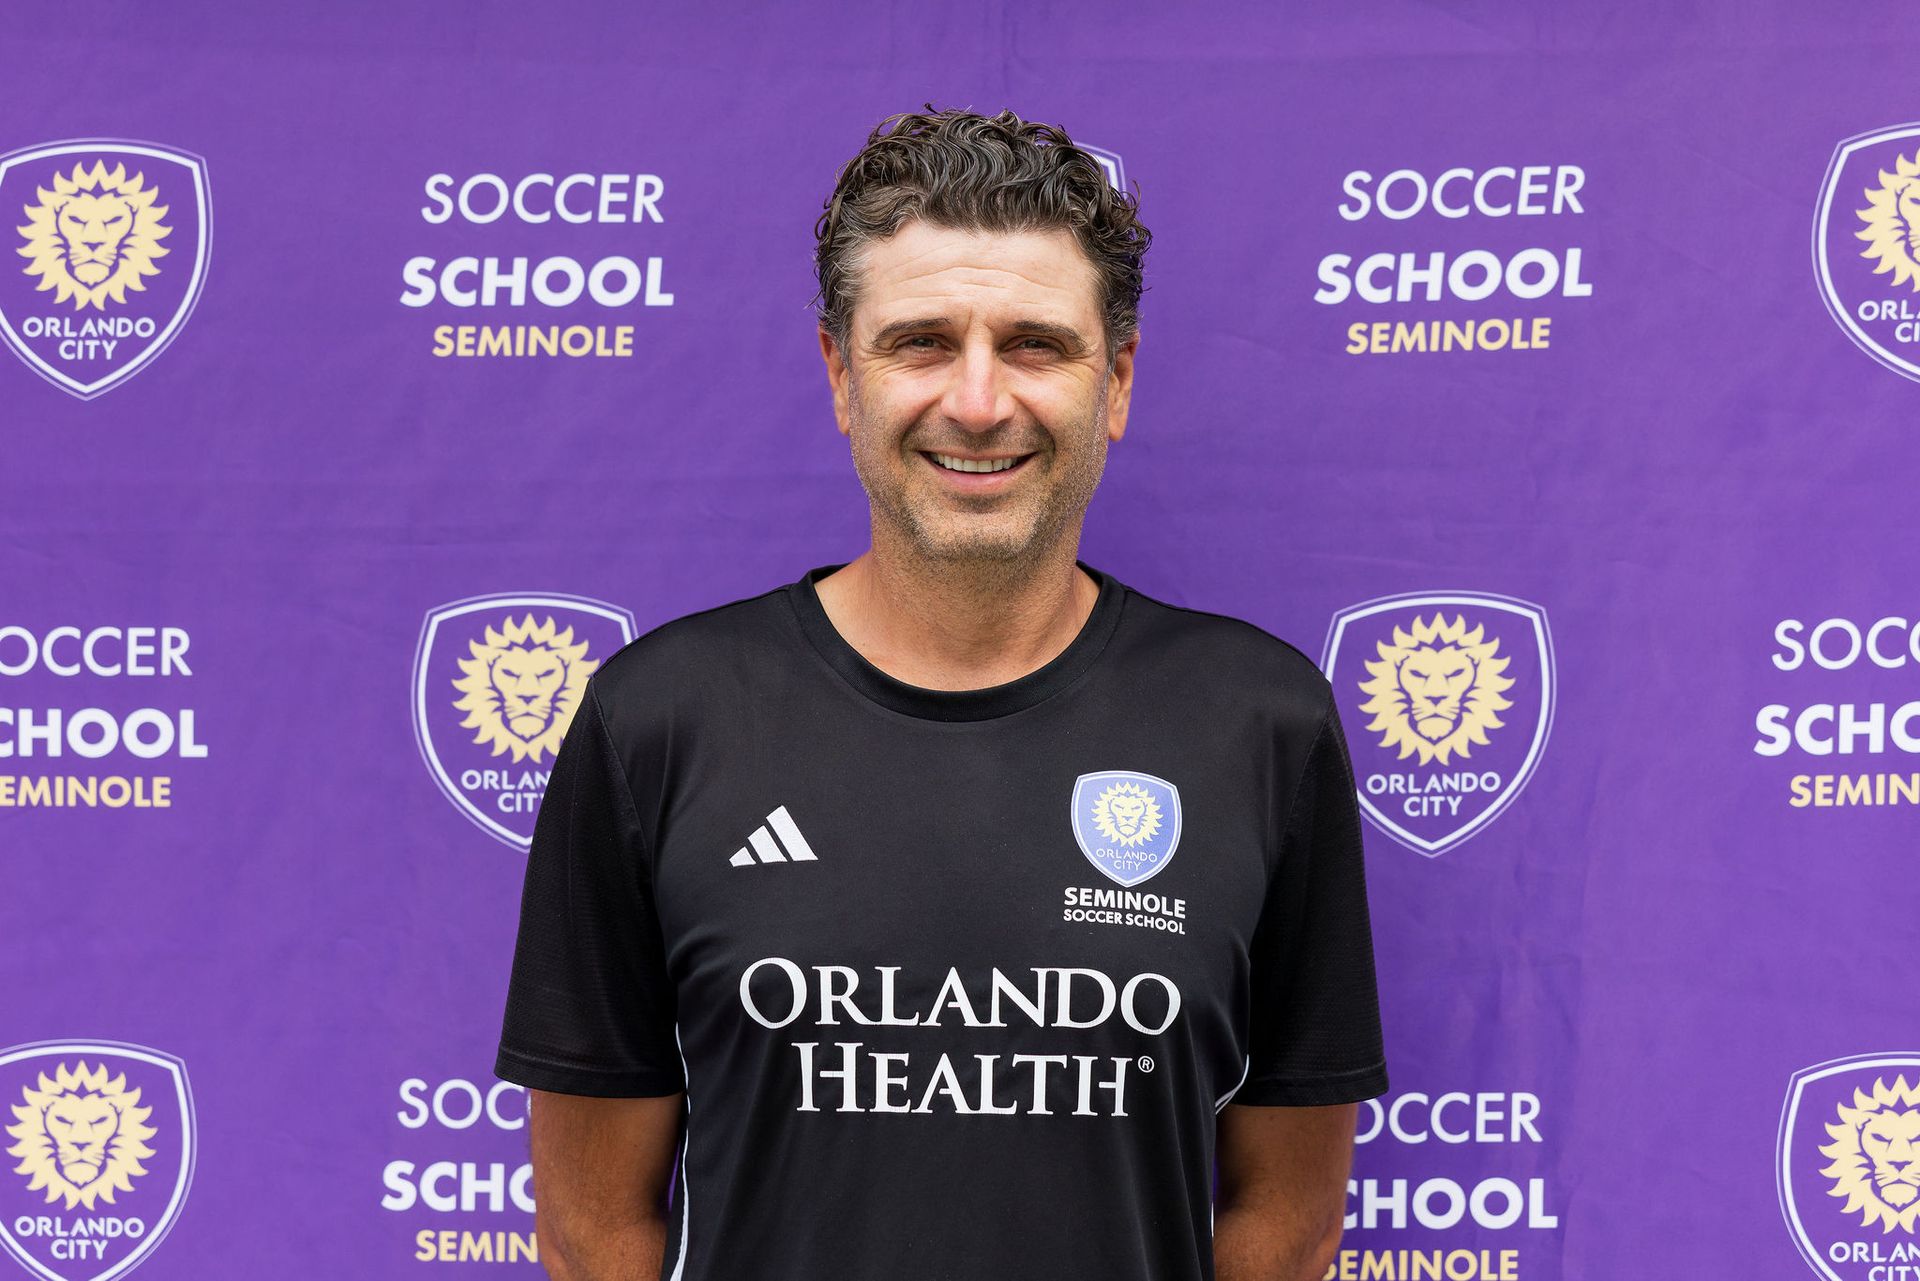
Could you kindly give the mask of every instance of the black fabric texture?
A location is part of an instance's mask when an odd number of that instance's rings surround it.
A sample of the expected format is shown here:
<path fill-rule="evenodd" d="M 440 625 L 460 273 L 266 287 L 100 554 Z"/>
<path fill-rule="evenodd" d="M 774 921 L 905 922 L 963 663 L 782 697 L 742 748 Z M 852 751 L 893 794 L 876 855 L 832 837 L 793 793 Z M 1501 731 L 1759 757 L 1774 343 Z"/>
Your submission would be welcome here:
<path fill-rule="evenodd" d="M 685 1129 L 664 1275 L 690 1281 L 872 1277 L 1197 1281 L 1210 1276 L 1215 1118 L 1226 1105 L 1313 1106 L 1369 1099 L 1387 1090 L 1354 779 L 1330 686 L 1306 655 L 1249 622 L 1155 601 L 1082 562 L 1100 589 L 1093 611 L 1066 650 L 1032 674 L 987 690 L 937 691 L 901 683 L 866 660 L 835 631 L 813 588 L 839 565 L 820 566 L 781 588 L 665 623 L 603 660 L 573 716 L 535 824 L 496 1072 L 535 1089 L 609 1097 L 686 1093 Z"/>

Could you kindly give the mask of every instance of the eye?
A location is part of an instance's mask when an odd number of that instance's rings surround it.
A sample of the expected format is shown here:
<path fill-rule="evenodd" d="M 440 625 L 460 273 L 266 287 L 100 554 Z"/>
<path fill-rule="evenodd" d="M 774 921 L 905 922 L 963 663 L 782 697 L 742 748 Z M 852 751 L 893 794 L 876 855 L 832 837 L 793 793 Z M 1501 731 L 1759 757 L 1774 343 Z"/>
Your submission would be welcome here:
<path fill-rule="evenodd" d="M 1047 340 L 1036 338 L 1027 338 L 1020 340 L 1019 344 L 1023 349 L 1049 351 L 1057 350 L 1054 344 Z"/>

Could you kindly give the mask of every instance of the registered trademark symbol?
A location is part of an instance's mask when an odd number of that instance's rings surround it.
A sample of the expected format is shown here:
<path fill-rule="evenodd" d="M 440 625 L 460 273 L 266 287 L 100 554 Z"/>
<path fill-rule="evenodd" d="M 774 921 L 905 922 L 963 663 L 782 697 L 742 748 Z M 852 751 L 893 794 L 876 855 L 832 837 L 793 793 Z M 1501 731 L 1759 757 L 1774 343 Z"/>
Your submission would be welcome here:
<path fill-rule="evenodd" d="M 1137 1064 L 1139 1070 L 1143 1072 L 1152 1072 L 1154 1069 L 1154 1060 L 1149 1056 L 1143 1055 L 1139 1057 Z"/>

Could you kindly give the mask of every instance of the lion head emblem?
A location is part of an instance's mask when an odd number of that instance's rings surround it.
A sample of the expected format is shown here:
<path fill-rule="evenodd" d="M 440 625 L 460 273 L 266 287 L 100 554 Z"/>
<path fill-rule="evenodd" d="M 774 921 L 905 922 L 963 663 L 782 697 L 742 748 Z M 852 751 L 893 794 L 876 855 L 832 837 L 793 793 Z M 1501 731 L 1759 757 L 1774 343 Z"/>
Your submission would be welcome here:
<path fill-rule="evenodd" d="M 1838 1120 L 1824 1126 L 1833 1141 L 1818 1150 L 1832 1162 L 1820 1172 L 1834 1181 L 1829 1195 L 1847 1200 L 1843 1213 L 1861 1212 L 1863 1226 L 1881 1223 L 1883 1234 L 1898 1229 L 1912 1233 L 1920 1223 L 1920 1077 L 1911 1085 L 1900 1075 L 1891 1086 L 1877 1077 L 1870 1092 L 1855 1088 L 1853 1105 L 1838 1104 Z"/>
<path fill-rule="evenodd" d="M 31 260 L 24 273 L 41 277 L 37 291 L 53 290 L 55 303 L 72 300 L 76 310 L 91 306 L 105 311 L 106 302 L 125 303 L 127 290 L 145 291 L 144 277 L 159 274 L 152 261 L 170 252 L 158 243 L 172 232 L 163 220 L 169 208 L 155 204 L 158 188 L 146 186 L 143 173 L 128 177 L 123 164 L 109 170 L 98 160 L 91 169 L 77 162 L 70 175 L 55 172 L 52 190 L 37 188 L 37 204 L 25 207 L 28 224 L 17 228 L 27 243 L 16 252 Z"/>
<path fill-rule="evenodd" d="M 1149 790 L 1136 783 L 1118 782 L 1109 786 L 1100 793 L 1092 808 L 1091 819 L 1102 837 L 1116 845 L 1133 846 L 1150 840 L 1159 832 L 1162 822 L 1160 806 Z"/>
<path fill-rule="evenodd" d="M 1920 291 L 1920 262 L 1915 261 L 1920 249 L 1920 152 L 1912 159 L 1896 156 L 1894 170 L 1879 172 L 1879 186 L 1864 191 L 1869 207 L 1855 211 L 1865 226 L 1854 235 L 1868 244 L 1860 256 L 1879 261 L 1873 274 L 1892 273 L 1891 285 L 1909 284 L 1915 291 Z"/>
<path fill-rule="evenodd" d="M 132 1178 L 148 1173 L 140 1161 L 156 1154 L 146 1143 L 157 1134 L 147 1123 L 153 1108 L 140 1106 L 140 1089 L 127 1090 L 125 1074 L 110 1078 L 104 1063 L 90 1070 L 82 1060 L 73 1070 L 61 1063 L 52 1077 L 41 1072 L 36 1086 L 23 1086 L 24 1102 L 11 1106 L 17 1121 L 5 1131 L 17 1141 L 6 1152 L 21 1159 L 14 1172 L 30 1176 L 29 1191 L 44 1190 L 47 1203 L 64 1197 L 64 1208 L 94 1208 L 96 1200 L 112 1204 L 117 1191 L 132 1191 Z"/>
<path fill-rule="evenodd" d="M 461 727 L 475 729 L 474 743 L 491 745 L 493 756 L 511 751 L 515 763 L 530 758 L 537 764 L 549 753 L 557 753 L 597 660 L 586 660 L 587 642 L 574 642 L 571 627 L 559 631 L 551 615 L 538 626 L 530 613 L 517 623 L 509 616 L 497 627 L 487 626 L 483 641 L 469 640 L 471 657 L 458 660 L 464 676 L 452 682 L 462 695 L 453 706 L 467 713 Z"/>
<path fill-rule="evenodd" d="M 1501 695 L 1516 682 L 1502 675 L 1511 660 L 1497 655 L 1498 640 L 1485 640 L 1483 625 L 1469 629 L 1462 614 L 1449 625 L 1438 612 L 1430 624 L 1416 616 L 1410 628 L 1395 627 L 1392 642 L 1377 641 L 1378 659 L 1364 662 L 1370 678 L 1358 686 L 1369 698 L 1360 708 L 1374 716 L 1367 728 L 1381 733 L 1381 747 L 1397 747 L 1399 760 L 1418 752 L 1420 765 L 1469 755 L 1471 744 L 1488 744 L 1487 730 L 1504 725 L 1496 713 L 1513 705 Z"/>

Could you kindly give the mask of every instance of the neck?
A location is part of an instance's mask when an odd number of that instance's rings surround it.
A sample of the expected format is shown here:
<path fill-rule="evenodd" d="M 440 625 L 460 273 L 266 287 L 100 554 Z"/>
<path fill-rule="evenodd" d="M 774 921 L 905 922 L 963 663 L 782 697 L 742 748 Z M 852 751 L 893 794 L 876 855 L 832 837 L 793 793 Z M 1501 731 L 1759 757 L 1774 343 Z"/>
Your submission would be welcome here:
<path fill-rule="evenodd" d="M 893 678 L 924 688 L 950 690 L 985 688 L 1015 680 L 1045 665 L 1067 648 L 1082 629 L 1098 597 L 1098 584 L 1075 564 L 1078 528 L 1046 555 L 1013 561 L 927 560 L 897 541 L 876 536 L 871 549 L 816 584 L 817 595 L 834 628 L 862 656 Z"/>

